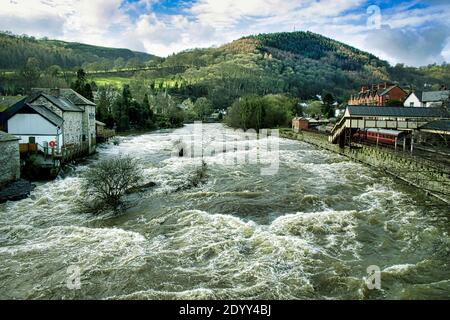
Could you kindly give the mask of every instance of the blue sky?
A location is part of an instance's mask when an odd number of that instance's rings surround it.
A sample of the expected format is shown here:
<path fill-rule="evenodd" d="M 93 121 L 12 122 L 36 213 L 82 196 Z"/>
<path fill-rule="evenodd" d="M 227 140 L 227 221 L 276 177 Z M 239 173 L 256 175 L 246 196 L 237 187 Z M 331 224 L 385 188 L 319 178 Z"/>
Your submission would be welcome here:
<path fill-rule="evenodd" d="M 190 48 L 218 46 L 249 34 L 299 30 L 309 30 L 341 41 L 375 54 L 392 63 L 403 63 L 416 66 L 450 61 L 450 0 L 403 0 L 399 1 L 375 0 L 190 0 L 0 0 L 0 30 L 7 30 L 15 33 L 109 46 L 128 48 L 164 56 Z"/>

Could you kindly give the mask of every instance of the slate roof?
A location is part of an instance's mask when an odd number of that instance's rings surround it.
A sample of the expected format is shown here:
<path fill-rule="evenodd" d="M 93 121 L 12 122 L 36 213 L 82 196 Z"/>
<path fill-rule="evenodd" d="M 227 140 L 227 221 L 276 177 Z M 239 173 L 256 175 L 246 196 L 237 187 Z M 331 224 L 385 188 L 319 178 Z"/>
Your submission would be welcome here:
<path fill-rule="evenodd" d="M 450 120 L 436 120 L 438 121 L 433 121 L 421 127 L 420 129 L 424 129 L 440 131 L 446 131 L 450 132 Z"/>
<path fill-rule="evenodd" d="M 46 107 L 41 105 L 26 105 L 28 106 L 50 122 L 59 127 L 63 124 L 64 120 L 52 111 Z"/>
<path fill-rule="evenodd" d="M 84 106 L 88 105 L 91 106 L 95 106 L 97 105 L 93 102 L 84 97 L 72 89 L 68 88 L 53 89 L 47 88 L 33 88 L 32 91 L 36 93 L 41 93 L 52 96 L 55 96 L 55 93 L 58 92 L 57 98 L 64 98 L 68 100 L 75 105 L 80 106 Z"/>
<path fill-rule="evenodd" d="M 83 110 L 78 107 L 72 103 L 72 102 L 65 98 L 60 97 L 56 97 L 43 93 L 39 93 L 29 101 L 34 101 L 41 96 L 42 96 L 48 100 L 57 107 L 63 111 L 68 112 L 83 112 Z"/>
<path fill-rule="evenodd" d="M 76 105 L 86 105 L 95 106 L 97 105 L 93 102 L 89 100 L 75 91 L 71 89 L 60 89 L 60 96 L 61 96 L 69 100 Z"/>
<path fill-rule="evenodd" d="M 8 110 L 11 107 L 21 102 L 26 100 L 26 97 L 22 96 L 1 96 L 0 99 L 0 112 L 4 112 Z"/>
<path fill-rule="evenodd" d="M 9 134 L 2 131 L 0 131 L 0 142 L 4 142 L 15 141 L 21 140 L 20 139 L 14 136 Z"/>
<path fill-rule="evenodd" d="M 396 85 L 394 85 L 390 87 L 382 91 L 382 92 L 378 94 L 379 96 L 383 96 L 390 92 L 393 89 L 399 86 Z M 400 86 L 399 88 L 401 89 Z"/>
<path fill-rule="evenodd" d="M 379 116 L 394 117 L 431 118 L 435 118 L 444 117 L 442 118 L 450 117 L 450 114 L 441 108 L 421 108 L 399 107 L 388 107 L 366 106 L 349 106 L 347 110 L 351 116 L 371 116 L 375 117 Z"/>
<path fill-rule="evenodd" d="M 424 102 L 440 102 L 448 99 L 450 95 L 450 91 L 446 90 L 448 91 L 437 91 L 423 92 L 422 94 L 421 101 Z"/>
<path fill-rule="evenodd" d="M 32 105 L 27 103 L 15 109 L 14 112 L 8 112 L 8 119 L 12 117 L 20 111 L 25 108 L 28 108 L 32 110 L 40 115 L 56 126 L 61 127 L 62 123 L 63 124 L 64 120 L 52 111 L 46 107 L 42 105 Z"/>

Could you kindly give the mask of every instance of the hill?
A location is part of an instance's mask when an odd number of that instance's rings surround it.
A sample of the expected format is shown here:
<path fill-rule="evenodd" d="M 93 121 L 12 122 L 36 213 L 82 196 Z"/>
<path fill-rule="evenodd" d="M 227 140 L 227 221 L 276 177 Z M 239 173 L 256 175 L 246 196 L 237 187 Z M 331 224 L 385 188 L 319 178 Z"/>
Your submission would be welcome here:
<path fill-rule="evenodd" d="M 41 76 L 31 83 L 20 73 L 10 74 L 6 72 L 0 73 L 0 89 L 9 94 L 24 92 L 21 88 L 33 87 L 70 85 L 72 78 L 62 79 L 61 73 L 45 72 L 45 66 L 59 65 L 64 69 L 82 65 L 88 71 L 100 69 L 101 73 L 91 72 L 89 80 L 100 86 L 110 85 L 120 89 L 125 84 L 129 84 L 134 97 L 141 101 L 145 95 L 165 91 L 180 101 L 190 98 L 194 100 L 200 97 L 207 97 L 217 109 L 228 108 L 237 98 L 248 95 L 286 94 L 306 100 L 329 93 L 342 102 L 346 101 L 351 93 L 359 89 L 360 85 L 388 81 L 396 82 L 404 86 L 424 90 L 428 88 L 437 88 L 442 84 L 450 84 L 450 65 L 414 68 L 401 65 L 393 66 L 373 55 L 332 39 L 310 32 L 293 32 L 254 35 L 242 38 L 217 48 L 194 49 L 181 52 L 163 59 L 158 59 L 154 56 L 123 49 L 114 49 L 50 40 L 38 40 L 28 37 L 18 37 L 6 34 L 0 34 L 0 64 L 0 68 L 18 71 L 22 69 L 28 57 L 36 57 L 41 63 Z M 152 61 L 148 68 L 140 68 L 136 66 L 151 59 Z M 130 70 L 121 68 L 131 66 Z"/>
<path fill-rule="evenodd" d="M 389 64 L 372 55 L 331 39 L 309 32 L 295 32 L 293 33 L 284 33 L 264 34 L 242 38 L 219 48 L 199 49 L 186 51 L 169 57 L 164 61 L 163 65 L 191 65 L 189 70 L 170 79 L 176 81 L 172 93 L 186 96 L 185 87 L 189 94 L 208 96 L 218 107 L 227 107 L 239 96 L 251 94 L 263 95 L 268 94 L 288 93 L 294 96 L 304 99 L 314 98 L 318 94 L 323 94 L 330 92 L 343 99 L 362 84 L 390 80 Z"/>
<path fill-rule="evenodd" d="M 54 40 L 42 39 L 26 36 L 17 36 L 3 31 L 0 35 L 0 70 L 17 70 L 23 68 L 29 58 L 36 58 L 40 63 L 40 67 L 43 69 L 56 65 L 64 69 L 86 66 L 89 64 L 102 62 L 104 67 L 112 67 L 118 58 L 124 64 L 130 61 L 135 62 L 144 63 L 157 58 L 156 56 L 145 53 L 135 52 L 128 49 L 118 49 L 75 43 Z"/>

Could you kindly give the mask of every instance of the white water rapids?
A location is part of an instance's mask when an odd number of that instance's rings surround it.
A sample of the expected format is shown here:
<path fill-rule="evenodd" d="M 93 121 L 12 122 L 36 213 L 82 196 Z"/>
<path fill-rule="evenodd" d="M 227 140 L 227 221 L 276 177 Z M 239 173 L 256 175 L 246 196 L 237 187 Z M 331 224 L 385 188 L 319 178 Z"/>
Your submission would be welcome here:
<path fill-rule="evenodd" d="M 121 138 L 120 146 L 106 145 L 99 148 L 99 155 L 81 164 L 64 178 L 40 184 L 28 200 L 0 205 L 0 299 L 244 299 L 397 299 L 450 298 L 450 248 L 448 207 L 370 168 L 300 142 L 280 139 L 280 167 L 277 175 L 261 176 L 259 165 L 249 164 L 228 166 L 221 162 L 222 153 L 207 157 L 209 180 L 199 188 L 175 192 L 196 168 L 198 162 L 190 158 L 171 157 L 175 140 L 192 135 L 192 125 L 179 129 Z M 80 188 L 82 172 L 96 160 L 126 153 L 138 158 L 144 169 L 145 180 L 157 182 L 157 187 L 128 197 L 136 205 L 120 216 L 95 216 L 77 209 L 76 201 L 86 196 Z M 367 268 L 374 264 L 382 270 L 381 290 L 368 290 L 366 286 Z M 67 286 L 69 266 L 78 266 L 81 272 L 81 289 L 72 291 Z M 224 129 L 229 136 L 240 135 L 218 124 L 204 125 L 206 141 Z"/>

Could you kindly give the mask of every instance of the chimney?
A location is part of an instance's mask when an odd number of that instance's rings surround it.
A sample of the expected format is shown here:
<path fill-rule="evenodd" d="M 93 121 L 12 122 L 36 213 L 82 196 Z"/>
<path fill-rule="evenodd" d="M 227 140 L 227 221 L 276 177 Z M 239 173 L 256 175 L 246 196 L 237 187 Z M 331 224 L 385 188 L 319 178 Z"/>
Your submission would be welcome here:
<path fill-rule="evenodd" d="M 60 89 L 58 88 L 52 88 L 54 89 L 50 89 L 50 95 L 55 97 L 59 97 L 60 95 Z"/>

